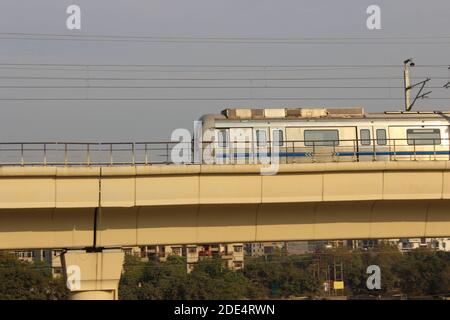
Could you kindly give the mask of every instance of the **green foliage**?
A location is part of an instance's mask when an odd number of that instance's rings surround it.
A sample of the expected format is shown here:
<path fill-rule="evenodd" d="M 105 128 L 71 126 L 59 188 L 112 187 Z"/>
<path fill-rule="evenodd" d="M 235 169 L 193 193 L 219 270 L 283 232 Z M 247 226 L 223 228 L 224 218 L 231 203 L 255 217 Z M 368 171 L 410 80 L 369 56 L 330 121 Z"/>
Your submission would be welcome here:
<path fill-rule="evenodd" d="M 66 299 L 67 293 L 64 284 L 62 280 L 53 280 L 50 266 L 44 263 L 32 263 L 22 262 L 18 260 L 13 256 L 8 254 L 0 253 L 0 300 L 45 300 Z"/>
<path fill-rule="evenodd" d="M 333 249 L 317 254 L 289 255 L 280 250 L 266 256 L 253 258 L 247 257 L 245 261 L 245 269 L 237 271 L 229 270 L 220 258 L 200 260 L 191 273 L 187 274 L 185 260 L 179 257 L 169 257 L 166 262 L 149 261 L 144 263 L 128 257 L 120 288 L 121 299 L 250 299 L 283 298 L 299 296 L 319 296 L 323 294 L 321 285 L 325 279 L 324 273 L 319 267 L 319 260 L 322 267 L 342 261 L 346 295 L 382 295 L 389 296 L 401 291 L 411 296 L 440 294 L 450 292 L 450 253 L 438 252 L 427 250 L 416 250 L 408 254 L 403 254 L 394 246 L 380 244 L 376 249 L 363 250 Z M 374 264 L 381 267 L 381 290 L 368 290 L 366 286 L 367 275 L 366 270 L 368 266 Z"/>
<path fill-rule="evenodd" d="M 402 255 L 395 246 L 381 245 L 374 249 L 364 250 L 333 249 L 316 254 L 288 255 L 280 249 L 267 256 L 253 258 L 246 257 L 244 269 L 237 271 L 229 270 L 221 258 L 200 259 L 191 273 L 187 273 L 185 257 L 169 256 L 165 262 L 154 260 L 144 262 L 134 256 L 126 256 L 119 288 L 120 299 L 211 299 L 215 300 L 228 299 L 251 299 L 284 298 L 300 296 L 319 296 L 323 294 L 322 284 L 325 279 L 323 267 L 342 262 L 346 295 L 380 295 L 389 296 L 395 293 L 404 293 L 411 297 L 444 294 L 450 292 L 450 253 L 433 251 L 428 249 L 419 249 Z M 66 299 L 68 293 L 62 279 L 53 280 L 50 265 L 41 262 L 37 263 L 21 262 L 11 255 L 0 253 L 0 299 Z M 367 276 L 366 271 L 368 266 L 374 264 L 381 267 L 381 290 L 370 291 L 366 287 Z"/>
<path fill-rule="evenodd" d="M 397 265 L 395 268 L 398 273 L 401 280 L 400 285 L 403 292 L 409 295 L 428 295 L 450 293 L 450 253 L 446 252 L 434 252 L 424 249 L 420 249 L 410 252 L 404 262 L 404 263 Z"/>
<path fill-rule="evenodd" d="M 245 276 L 253 281 L 262 291 L 262 296 L 275 297 L 283 297 L 303 295 L 311 295 L 318 292 L 320 284 L 319 279 L 315 277 L 315 273 L 313 261 L 310 256 L 306 255 L 300 256 L 296 255 L 288 256 L 277 251 L 275 254 L 266 257 L 247 259 L 245 268 L 243 272 Z"/>
<path fill-rule="evenodd" d="M 356 295 L 361 294 L 374 294 L 374 291 L 367 289 L 366 284 L 367 277 L 369 276 L 366 272 L 367 267 L 371 265 L 376 265 L 380 267 L 381 271 L 381 279 L 382 281 L 381 290 L 375 292 L 378 294 L 392 294 L 399 285 L 400 280 L 395 269 L 397 265 L 402 264 L 405 258 L 395 246 L 381 244 L 377 248 L 368 250 L 361 250 L 349 251 L 346 253 L 336 252 L 335 256 L 341 258 L 344 264 L 344 276 L 347 288 L 347 293 Z"/>

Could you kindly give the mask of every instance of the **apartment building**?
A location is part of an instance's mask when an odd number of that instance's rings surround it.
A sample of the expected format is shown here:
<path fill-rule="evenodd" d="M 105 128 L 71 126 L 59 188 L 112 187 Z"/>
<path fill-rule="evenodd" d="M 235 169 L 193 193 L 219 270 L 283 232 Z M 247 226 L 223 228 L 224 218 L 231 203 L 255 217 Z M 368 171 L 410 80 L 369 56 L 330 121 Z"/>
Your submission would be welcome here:
<path fill-rule="evenodd" d="M 62 275 L 62 266 L 60 256 L 62 250 L 40 249 L 36 249 L 34 250 L 27 250 L 13 251 L 12 253 L 20 260 L 26 262 L 44 262 L 50 265 L 52 270 L 52 274 L 54 278 L 61 277 Z"/>
<path fill-rule="evenodd" d="M 141 258 L 153 259 L 157 259 L 160 261 L 166 261 L 169 256 L 173 255 L 185 257 L 187 266 L 187 272 L 191 272 L 194 268 L 195 264 L 201 259 L 216 257 L 220 257 L 224 261 L 225 265 L 231 269 L 236 270 L 243 268 L 244 262 L 244 251 L 242 243 L 233 243 L 231 244 L 221 244 L 199 245 L 187 244 L 189 245 L 160 245 L 141 247 L 141 252 L 140 254 Z"/>
<path fill-rule="evenodd" d="M 255 242 L 251 243 L 246 243 L 245 246 L 245 254 L 249 256 L 261 256 L 265 255 L 272 254 L 277 250 L 282 250 L 286 248 L 286 242 Z"/>

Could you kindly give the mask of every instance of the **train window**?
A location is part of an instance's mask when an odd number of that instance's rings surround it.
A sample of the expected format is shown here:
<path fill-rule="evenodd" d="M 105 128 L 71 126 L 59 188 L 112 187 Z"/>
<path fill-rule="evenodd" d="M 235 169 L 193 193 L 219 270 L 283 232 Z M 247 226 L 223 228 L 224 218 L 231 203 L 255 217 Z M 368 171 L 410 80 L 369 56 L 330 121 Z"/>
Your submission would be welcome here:
<path fill-rule="evenodd" d="M 407 129 L 407 141 L 408 145 L 433 145 L 433 144 L 437 145 L 441 144 L 440 130 L 438 129 Z"/>
<path fill-rule="evenodd" d="M 283 131 L 281 130 L 275 130 L 272 132 L 273 138 L 273 145 L 276 146 L 282 146 L 283 144 Z"/>
<path fill-rule="evenodd" d="M 256 137 L 257 145 L 258 147 L 265 146 L 266 146 L 267 141 L 266 130 L 256 130 Z"/>
<path fill-rule="evenodd" d="M 370 130 L 368 129 L 361 129 L 360 132 L 360 142 L 362 146 L 366 146 L 371 145 L 370 136 Z"/>
<path fill-rule="evenodd" d="M 226 129 L 220 129 L 222 130 L 218 130 L 218 141 L 219 147 L 227 147 L 228 142 L 227 131 Z"/>
<path fill-rule="evenodd" d="M 304 142 L 305 146 L 335 146 L 339 145 L 339 135 L 338 130 L 304 130 Z"/>
<path fill-rule="evenodd" d="M 376 132 L 376 136 L 377 144 L 380 145 L 387 145 L 387 141 L 386 130 L 384 129 L 377 129 Z"/>

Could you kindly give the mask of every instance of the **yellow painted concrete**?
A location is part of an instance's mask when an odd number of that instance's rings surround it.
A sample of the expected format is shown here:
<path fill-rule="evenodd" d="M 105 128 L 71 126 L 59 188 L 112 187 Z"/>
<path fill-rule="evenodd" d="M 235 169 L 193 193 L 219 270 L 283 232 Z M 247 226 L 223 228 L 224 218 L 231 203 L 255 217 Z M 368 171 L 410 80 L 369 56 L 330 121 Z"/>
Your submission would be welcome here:
<path fill-rule="evenodd" d="M 200 177 L 199 199 L 199 203 L 206 204 L 211 204 L 220 203 L 224 204 L 229 203 L 259 203 L 261 200 L 261 175 L 252 174 L 243 176 L 234 174 L 220 175 L 211 175 L 207 174 Z M 176 195 L 177 190 L 174 190 Z"/>
<path fill-rule="evenodd" d="M 100 203 L 102 207 L 126 207 L 143 206 L 246 203 L 285 203 L 333 201 L 427 199 L 450 199 L 450 170 L 446 161 L 433 161 L 411 162 L 398 162 L 334 163 L 280 165 L 280 172 L 275 175 L 258 175 L 260 167 L 256 165 L 176 166 L 161 166 L 82 168 L 17 167 L 9 168 L 0 168 L 0 208 L 66 208 L 95 207 L 99 205 L 99 190 L 101 194 Z"/>
<path fill-rule="evenodd" d="M 91 178 L 69 177 L 67 178 L 55 180 L 56 188 L 55 194 L 56 206 L 60 208 L 70 207 L 74 207 L 74 204 L 78 204 L 78 207 L 97 207 L 99 200 L 99 178 Z"/>
<path fill-rule="evenodd" d="M 92 245 L 93 235 L 94 209 L 99 206 L 97 244 L 101 246 L 113 246 L 151 244 L 323 239 L 440 236 L 450 235 L 450 176 L 450 164 L 446 161 L 331 163 L 281 165 L 278 175 L 260 175 L 258 165 L 207 165 L 112 167 L 0 167 L 0 248 L 34 248 L 83 247 Z"/>
<path fill-rule="evenodd" d="M 284 173 L 280 174 L 262 177 L 262 197 L 261 202 L 267 203 L 300 202 L 322 201 L 323 179 L 323 175 L 318 173 L 308 173 L 302 173 L 288 174 Z"/>
<path fill-rule="evenodd" d="M 146 242 L 149 238 L 158 239 L 158 243 L 171 244 L 173 240 L 176 243 L 196 243 L 197 239 L 197 225 L 199 208 L 195 205 L 189 205 L 185 206 L 161 206 L 141 207 L 137 208 L 137 223 L 139 226 L 136 231 L 136 240 L 141 243 Z"/>
<path fill-rule="evenodd" d="M 139 206 L 167 205 L 190 204 L 194 204 L 198 203 L 198 199 L 199 179 L 198 175 L 157 175 L 149 177 L 141 177 L 136 180 L 136 205 Z M 177 185 L 177 190 L 176 197 L 174 197 L 173 185 Z"/>
<path fill-rule="evenodd" d="M 69 288 L 72 294 L 71 298 L 74 300 L 95 299 L 108 299 L 106 300 L 118 299 L 118 287 L 124 260 L 124 251 L 120 250 L 105 250 L 101 252 L 69 251 L 62 254 L 61 260 L 67 282 L 71 285 Z"/>

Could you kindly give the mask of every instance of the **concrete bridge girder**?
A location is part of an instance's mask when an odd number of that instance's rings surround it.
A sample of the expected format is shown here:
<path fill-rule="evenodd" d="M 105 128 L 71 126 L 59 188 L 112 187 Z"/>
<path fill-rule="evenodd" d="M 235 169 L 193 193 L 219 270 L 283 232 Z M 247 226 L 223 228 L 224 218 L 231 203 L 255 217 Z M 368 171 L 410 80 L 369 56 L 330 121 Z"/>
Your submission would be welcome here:
<path fill-rule="evenodd" d="M 450 199 L 450 162 L 446 161 L 399 162 L 381 162 L 281 165 L 277 175 L 259 175 L 260 166 L 255 165 L 95 167 L 0 167 L 0 249 L 25 248 L 75 248 L 93 246 L 94 212 L 98 208 L 96 240 L 99 246 L 111 246 L 168 243 L 190 243 L 252 241 L 332 239 L 438 236 L 450 235 L 448 206 Z"/>
<path fill-rule="evenodd" d="M 162 206 L 102 208 L 97 224 L 96 245 L 106 247 L 131 246 L 151 244 L 205 243 L 254 241 L 349 239 L 415 237 L 437 237 L 450 235 L 450 200 L 432 200 L 331 202 L 301 203 L 201 205 Z M 2 249 L 21 248 L 78 248 L 92 246 L 94 208 L 58 208 L 56 209 L 18 209 L 0 210 L 1 223 L 0 228 L 0 243 Z"/>

